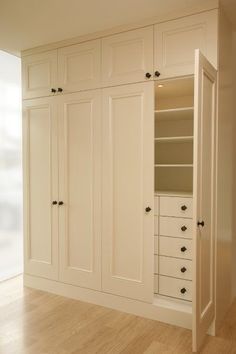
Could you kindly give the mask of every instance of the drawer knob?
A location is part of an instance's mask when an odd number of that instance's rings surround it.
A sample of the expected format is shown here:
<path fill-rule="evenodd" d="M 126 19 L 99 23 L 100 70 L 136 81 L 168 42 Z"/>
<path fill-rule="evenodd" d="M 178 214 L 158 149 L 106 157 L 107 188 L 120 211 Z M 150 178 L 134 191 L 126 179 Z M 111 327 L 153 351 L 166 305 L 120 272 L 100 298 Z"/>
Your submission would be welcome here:
<path fill-rule="evenodd" d="M 152 210 L 149 206 L 145 208 L 146 213 L 147 212 L 150 212 Z"/>
<path fill-rule="evenodd" d="M 199 222 L 199 220 L 197 224 L 199 226 L 205 227 L 203 226 L 205 225 L 204 221 Z"/>
<path fill-rule="evenodd" d="M 182 267 L 181 270 L 182 273 L 184 273 L 188 270 L 184 267 Z"/>
<path fill-rule="evenodd" d="M 184 246 L 182 247 L 181 248 L 181 252 L 184 252 L 188 249 Z"/>
<path fill-rule="evenodd" d="M 57 201 L 53 201 L 52 204 L 53 205 L 57 205 Z"/>
<path fill-rule="evenodd" d="M 186 209 L 187 211 L 187 206 L 186 205 L 182 205 L 181 208 L 181 210 L 185 211 Z"/>
<path fill-rule="evenodd" d="M 54 93 L 56 93 L 56 89 L 55 88 L 51 88 L 51 92 Z"/>
<path fill-rule="evenodd" d="M 154 73 L 156 77 L 159 77 L 161 75 L 159 71 L 155 71 L 155 73 Z"/>
<path fill-rule="evenodd" d="M 145 76 L 146 76 L 146 78 L 150 79 L 152 75 L 148 72 L 147 72 Z"/>
<path fill-rule="evenodd" d="M 59 87 L 58 90 L 58 92 L 63 92 L 63 89 Z"/>
<path fill-rule="evenodd" d="M 60 202 L 57 204 L 62 205 L 65 203 L 63 201 L 58 201 Z"/>
<path fill-rule="evenodd" d="M 181 229 L 184 233 L 187 229 L 187 228 L 185 225 L 181 227 Z"/>
<path fill-rule="evenodd" d="M 186 288 L 183 288 L 179 291 L 183 294 L 185 294 L 187 292 Z"/>

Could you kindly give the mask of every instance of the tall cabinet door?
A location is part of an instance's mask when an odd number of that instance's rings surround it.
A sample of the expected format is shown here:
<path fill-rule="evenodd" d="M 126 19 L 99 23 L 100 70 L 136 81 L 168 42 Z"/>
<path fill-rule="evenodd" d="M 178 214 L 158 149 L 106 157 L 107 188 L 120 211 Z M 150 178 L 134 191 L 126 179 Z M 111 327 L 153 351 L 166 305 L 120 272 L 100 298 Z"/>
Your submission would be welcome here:
<path fill-rule="evenodd" d="M 58 200 L 58 163 L 57 140 L 57 123 L 56 108 L 52 98 L 27 100 L 23 105 L 23 138 L 24 144 L 23 148 L 24 164 L 24 225 L 25 247 L 25 273 L 40 276 L 51 279 L 58 279 L 58 206 L 52 202 Z"/>
<path fill-rule="evenodd" d="M 195 86 L 194 147 L 194 214 L 195 234 L 193 238 L 194 242 L 194 256 L 193 299 L 193 350 L 197 351 L 200 347 L 207 332 L 215 316 L 215 216 L 215 162 L 216 128 L 216 102 L 217 80 L 217 72 L 210 64 L 201 53 L 197 50 L 195 54 Z"/>
<path fill-rule="evenodd" d="M 60 157 L 59 176 L 60 180 L 59 193 L 60 204 L 59 209 L 60 259 L 60 280 L 67 283 L 98 290 L 101 288 L 101 102 L 101 95 L 99 90 L 62 96 L 59 98 L 60 126 Z"/>
<path fill-rule="evenodd" d="M 102 291 L 148 302 L 152 302 L 153 284 L 153 236 L 154 232 L 153 207 L 153 193 L 154 189 L 153 172 L 153 161 L 154 99 L 153 82 L 109 88 L 103 90 L 103 173 L 102 192 L 103 190 L 102 206 L 103 220 L 102 233 Z"/>

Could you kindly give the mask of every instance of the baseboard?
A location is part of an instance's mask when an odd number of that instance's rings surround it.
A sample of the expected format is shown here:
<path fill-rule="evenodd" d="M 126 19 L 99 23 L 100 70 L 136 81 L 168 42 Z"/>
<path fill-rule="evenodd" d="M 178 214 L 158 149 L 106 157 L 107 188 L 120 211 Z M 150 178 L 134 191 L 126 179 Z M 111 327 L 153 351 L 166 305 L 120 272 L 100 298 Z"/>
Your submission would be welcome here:
<path fill-rule="evenodd" d="M 151 319 L 189 329 L 192 327 L 192 315 L 190 311 L 182 311 L 173 308 L 161 306 L 157 304 L 150 304 L 135 300 L 110 294 L 63 283 L 47 279 L 26 274 L 24 274 L 24 286 L 56 294 L 62 296 L 98 305 L 114 309 L 120 311 Z"/>

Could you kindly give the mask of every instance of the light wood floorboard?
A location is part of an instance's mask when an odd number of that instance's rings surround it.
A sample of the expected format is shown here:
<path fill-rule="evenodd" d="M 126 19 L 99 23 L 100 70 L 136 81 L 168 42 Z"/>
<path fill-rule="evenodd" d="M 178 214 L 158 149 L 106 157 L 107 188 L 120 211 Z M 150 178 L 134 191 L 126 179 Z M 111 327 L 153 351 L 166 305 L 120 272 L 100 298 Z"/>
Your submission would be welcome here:
<path fill-rule="evenodd" d="M 92 354 L 96 353 L 103 354 L 109 353 L 114 354 L 120 353 L 125 354 L 191 354 L 191 331 L 106 308 L 23 287 L 21 275 L 19 277 L 0 283 L 0 354 Z M 217 337 L 207 337 L 205 344 L 201 352 L 203 354 L 236 354 L 236 301 L 232 307 Z"/>

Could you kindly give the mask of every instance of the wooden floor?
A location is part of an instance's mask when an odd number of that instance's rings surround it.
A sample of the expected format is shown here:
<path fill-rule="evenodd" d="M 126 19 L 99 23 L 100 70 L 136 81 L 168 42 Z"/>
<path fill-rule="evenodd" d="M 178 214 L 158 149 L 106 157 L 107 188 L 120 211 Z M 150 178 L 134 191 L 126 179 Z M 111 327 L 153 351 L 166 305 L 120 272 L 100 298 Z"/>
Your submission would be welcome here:
<path fill-rule="evenodd" d="M 186 354 L 191 353 L 191 331 L 172 326 L 98 306 L 73 300 L 31 289 L 22 287 L 22 277 L 18 277 L 0 284 L 0 354 L 74 354 L 81 353 L 86 354 L 99 353 L 103 354 L 110 353 L 137 354 L 141 353 L 150 354 Z M 208 337 L 201 353 L 208 354 L 231 354 L 236 353 L 236 301 L 217 337 Z"/>

